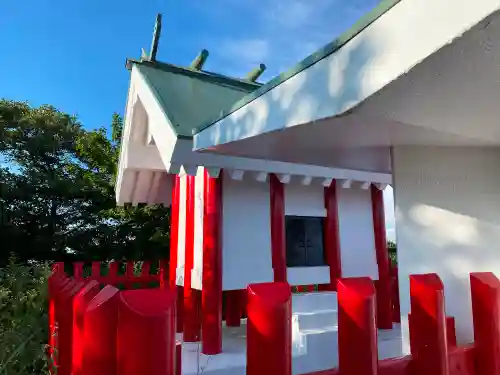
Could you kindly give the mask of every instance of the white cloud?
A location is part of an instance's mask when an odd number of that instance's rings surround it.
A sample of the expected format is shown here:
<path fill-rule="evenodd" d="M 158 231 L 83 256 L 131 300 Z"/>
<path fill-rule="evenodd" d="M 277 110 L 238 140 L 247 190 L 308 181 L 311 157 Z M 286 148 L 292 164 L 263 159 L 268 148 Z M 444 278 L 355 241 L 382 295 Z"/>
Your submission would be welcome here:
<path fill-rule="evenodd" d="M 261 39 L 230 39 L 223 42 L 220 51 L 224 54 L 226 54 L 228 58 L 237 59 L 243 65 L 256 65 L 268 59 L 269 57 L 270 48 L 269 41 Z"/>
<path fill-rule="evenodd" d="M 388 186 L 384 191 L 384 197 L 385 215 L 386 227 L 387 239 L 392 241 L 396 241 L 395 224 L 395 218 L 394 211 L 395 213 L 394 202 L 394 193 L 392 187 Z"/>

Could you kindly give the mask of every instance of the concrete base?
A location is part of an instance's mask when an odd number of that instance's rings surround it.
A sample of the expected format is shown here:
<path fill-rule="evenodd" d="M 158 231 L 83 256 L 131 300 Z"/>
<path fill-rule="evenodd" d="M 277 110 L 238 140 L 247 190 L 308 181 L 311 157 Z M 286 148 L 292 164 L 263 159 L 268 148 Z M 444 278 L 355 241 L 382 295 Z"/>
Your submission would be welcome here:
<path fill-rule="evenodd" d="M 338 367 L 338 335 L 337 312 L 337 298 L 334 292 L 293 295 L 292 315 L 292 366 L 293 374 L 296 375 Z M 221 375 L 246 375 L 246 321 L 242 320 L 242 327 L 223 327 L 223 353 L 213 356 L 208 356 L 201 354 L 201 343 L 183 343 L 182 373 L 188 375 L 202 374 Z M 399 325 L 395 325 L 392 330 L 380 330 L 378 339 L 379 349 L 379 359 L 398 357 L 402 355 L 402 347 L 401 330 Z"/>

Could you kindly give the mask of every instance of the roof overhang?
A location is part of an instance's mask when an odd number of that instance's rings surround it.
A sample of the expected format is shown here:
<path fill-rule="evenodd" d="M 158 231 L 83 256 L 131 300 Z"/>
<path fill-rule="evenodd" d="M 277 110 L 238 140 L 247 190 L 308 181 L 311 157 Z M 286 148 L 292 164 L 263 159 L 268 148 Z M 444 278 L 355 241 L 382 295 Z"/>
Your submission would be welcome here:
<path fill-rule="evenodd" d="M 401 0 L 365 25 L 342 43 L 340 48 L 301 69 L 259 89 L 259 95 L 249 95 L 248 101 L 194 135 L 194 149 L 198 151 L 314 164 L 332 167 L 354 168 L 380 172 L 390 172 L 390 165 L 385 156 L 393 145 L 500 145 L 500 131 L 498 127 L 500 87 L 497 80 L 500 75 L 500 0 L 485 0 L 474 2 L 466 0 Z"/>

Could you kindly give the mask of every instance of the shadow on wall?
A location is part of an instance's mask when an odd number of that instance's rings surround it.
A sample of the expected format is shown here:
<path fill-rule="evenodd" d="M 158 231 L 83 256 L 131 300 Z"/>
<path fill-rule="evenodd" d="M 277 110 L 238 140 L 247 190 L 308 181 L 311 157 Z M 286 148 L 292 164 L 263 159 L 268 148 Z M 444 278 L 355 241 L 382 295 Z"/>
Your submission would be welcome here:
<path fill-rule="evenodd" d="M 409 282 L 402 275 L 435 272 L 439 274 L 445 286 L 447 314 L 457 318 L 457 337 L 460 343 L 472 341 L 473 337 L 469 277 L 470 272 L 490 271 L 500 276 L 500 177 L 495 172 L 500 164 L 500 150 L 491 148 L 402 147 L 394 150 L 395 189 L 398 248 L 400 279 L 401 311 L 404 316 L 408 311 Z"/>
<path fill-rule="evenodd" d="M 216 126 L 211 141 L 215 144 L 225 143 L 236 140 L 243 136 L 248 137 L 264 132 L 279 130 L 285 127 L 308 122 L 312 118 L 320 118 L 329 117 L 334 113 L 340 114 L 354 106 L 363 96 L 363 82 L 370 73 L 367 67 L 368 63 L 375 54 L 375 43 L 370 41 L 364 34 L 360 34 L 341 48 L 342 53 L 336 52 L 287 80 L 270 91 L 257 98 L 249 105 L 243 107 L 224 119 L 230 123 L 225 125 L 223 133 L 220 126 Z M 304 61 L 299 64 L 306 65 Z"/>

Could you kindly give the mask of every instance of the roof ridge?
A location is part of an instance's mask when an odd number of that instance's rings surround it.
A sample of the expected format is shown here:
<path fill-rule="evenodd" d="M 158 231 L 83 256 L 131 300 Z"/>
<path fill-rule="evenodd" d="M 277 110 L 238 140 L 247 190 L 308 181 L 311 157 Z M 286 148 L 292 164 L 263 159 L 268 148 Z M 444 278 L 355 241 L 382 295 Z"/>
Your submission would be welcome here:
<path fill-rule="evenodd" d="M 184 67 L 165 62 L 144 60 L 140 60 L 128 58 L 126 61 L 126 67 L 129 71 L 133 64 L 142 65 L 168 72 L 186 75 L 196 78 L 211 81 L 212 83 L 226 85 L 233 87 L 239 88 L 247 92 L 251 92 L 263 86 L 263 83 L 255 82 L 245 79 L 236 78 L 204 70 L 199 70 L 188 67 Z"/>

